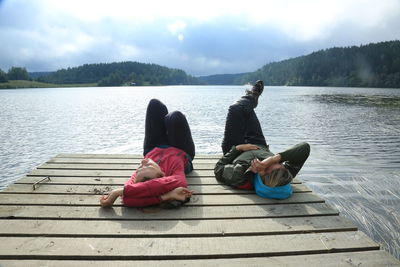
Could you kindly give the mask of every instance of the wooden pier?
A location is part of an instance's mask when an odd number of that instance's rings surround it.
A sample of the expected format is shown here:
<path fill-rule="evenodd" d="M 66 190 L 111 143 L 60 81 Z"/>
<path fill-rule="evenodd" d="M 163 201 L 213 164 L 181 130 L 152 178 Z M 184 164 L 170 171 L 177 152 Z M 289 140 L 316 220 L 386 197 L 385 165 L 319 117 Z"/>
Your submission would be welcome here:
<path fill-rule="evenodd" d="M 113 208 L 99 208 L 99 198 L 103 193 L 122 186 L 140 162 L 140 155 L 60 154 L 42 165 L 0 193 L 0 266 L 226 266 L 399 266 L 400 262 L 384 251 L 350 221 L 339 215 L 338 211 L 326 203 L 298 179 L 293 180 L 294 195 L 286 200 L 264 199 L 248 191 L 236 190 L 218 183 L 214 177 L 213 168 L 219 156 L 205 155 L 197 156 L 194 162 L 195 171 L 188 175 L 189 187 L 196 192 L 189 203 L 178 209 L 145 208 L 141 209 L 123 207 L 118 200 Z"/>

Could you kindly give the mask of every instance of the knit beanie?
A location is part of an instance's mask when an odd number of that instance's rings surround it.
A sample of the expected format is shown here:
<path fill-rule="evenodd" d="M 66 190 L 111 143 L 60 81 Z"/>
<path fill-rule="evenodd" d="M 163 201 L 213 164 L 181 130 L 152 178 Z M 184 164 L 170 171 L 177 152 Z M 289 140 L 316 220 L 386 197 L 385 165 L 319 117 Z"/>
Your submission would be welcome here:
<path fill-rule="evenodd" d="M 261 176 L 257 173 L 256 172 L 254 182 L 254 186 L 256 194 L 260 196 L 265 198 L 278 199 L 285 199 L 290 197 L 293 193 L 292 187 L 290 183 L 287 184 L 282 186 L 270 187 L 266 185 L 262 182 Z"/>

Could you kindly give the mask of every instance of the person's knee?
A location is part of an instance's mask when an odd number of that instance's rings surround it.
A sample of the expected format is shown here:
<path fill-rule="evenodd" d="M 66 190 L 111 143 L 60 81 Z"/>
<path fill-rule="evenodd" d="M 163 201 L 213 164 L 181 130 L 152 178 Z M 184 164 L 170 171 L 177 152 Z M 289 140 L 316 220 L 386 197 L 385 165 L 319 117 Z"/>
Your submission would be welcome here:
<path fill-rule="evenodd" d="M 239 105 L 240 106 L 247 111 L 253 110 L 255 108 L 256 104 L 255 98 L 252 96 L 251 96 L 245 95 L 247 96 L 242 96 L 235 104 Z"/>
<path fill-rule="evenodd" d="M 184 114 L 182 112 L 178 111 L 175 111 L 170 113 L 166 116 L 166 120 L 170 122 L 171 123 L 175 123 L 186 120 L 186 118 Z"/>
<path fill-rule="evenodd" d="M 307 155 L 307 158 L 310 154 L 310 150 L 311 148 L 309 144 L 310 143 L 304 142 L 301 143 L 304 153 Z"/>
<path fill-rule="evenodd" d="M 230 106 L 229 105 L 228 113 L 231 114 L 248 114 L 254 110 L 254 105 L 250 100 L 243 97 L 243 98 L 238 101 Z"/>
<path fill-rule="evenodd" d="M 150 100 L 148 105 L 150 106 L 159 105 L 165 105 L 159 100 L 154 98 Z"/>
<path fill-rule="evenodd" d="M 231 115 L 237 115 L 242 113 L 242 110 L 244 108 L 236 103 L 229 106 L 228 112 L 228 116 Z"/>
<path fill-rule="evenodd" d="M 164 103 L 159 100 L 154 98 L 150 100 L 148 105 L 147 108 L 147 112 L 153 114 L 158 114 L 161 116 L 165 116 L 168 112 L 168 110 Z"/>

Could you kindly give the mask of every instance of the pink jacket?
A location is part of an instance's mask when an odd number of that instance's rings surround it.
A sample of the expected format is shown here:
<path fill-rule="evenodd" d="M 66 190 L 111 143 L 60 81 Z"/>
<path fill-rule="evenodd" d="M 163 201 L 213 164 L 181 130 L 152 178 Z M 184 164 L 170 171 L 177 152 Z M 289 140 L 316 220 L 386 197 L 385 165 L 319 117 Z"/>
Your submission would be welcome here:
<path fill-rule="evenodd" d="M 136 176 L 136 172 L 134 172 L 129 180 L 125 183 L 123 196 L 122 199 L 125 206 L 141 207 L 159 204 L 161 201 L 160 196 L 178 187 L 187 187 L 187 183 L 185 173 L 185 169 L 188 165 L 188 160 L 184 151 L 174 147 L 162 148 L 156 147 L 144 156 L 146 158 L 150 158 L 159 164 L 161 170 L 165 173 L 165 177 L 158 178 L 143 182 L 135 183 Z"/>

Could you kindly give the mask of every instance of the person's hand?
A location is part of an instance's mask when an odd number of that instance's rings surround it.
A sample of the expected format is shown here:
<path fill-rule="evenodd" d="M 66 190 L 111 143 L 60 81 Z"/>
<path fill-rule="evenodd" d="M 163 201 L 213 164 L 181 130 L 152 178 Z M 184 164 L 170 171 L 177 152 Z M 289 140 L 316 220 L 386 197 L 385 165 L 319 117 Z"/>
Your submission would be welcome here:
<path fill-rule="evenodd" d="M 261 161 L 260 160 L 256 158 L 257 159 L 252 160 L 249 170 L 255 173 L 260 173 L 258 174 L 263 175 L 265 174 L 267 169 L 272 165 L 280 162 L 281 158 L 280 154 L 275 154 L 277 155 L 271 156 Z"/>
<path fill-rule="evenodd" d="M 101 208 L 102 207 L 109 207 L 113 205 L 114 201 L 111 201 L 111 199 L 110 194 L 106 195 L 101 196 L 100 201 Z"/>
<path fill-rule="evenodd" d="M 239 144 L 241 145 L 237 145 L 236 148 L 237 150 L 241 151 L 256 150 L 260 149 L 259 147 L 253 144 Z"/>
<path fill-rule="evenodd" d="M 120 196 L 122 196 L 123 190 L 121 189 L 116 189 L 112 191 L 107 195 L 103 195 L 100 199 L 100 205 L 103 207 L 111 207 L 114 203 L 116 199 Z"/>
<path fill-rule="evenodd" d="M 164 201 L 170 201 L 175 200 L 184 201 L 192 196 L 192 195 L 194 191 L 188 189 L 184 187 L 179 187 L 161 196 L 161 199 Z"/>
<path fill-rule="evenodd" d="M 255 173 L 260 173 L 260 174 L 264 172 L 264 170 L 268 167 L 267 162 L 268 161 L 261 161 L 257 158 L 252 160 L 251 165 L 249 169 L 251 171 Z"/>

